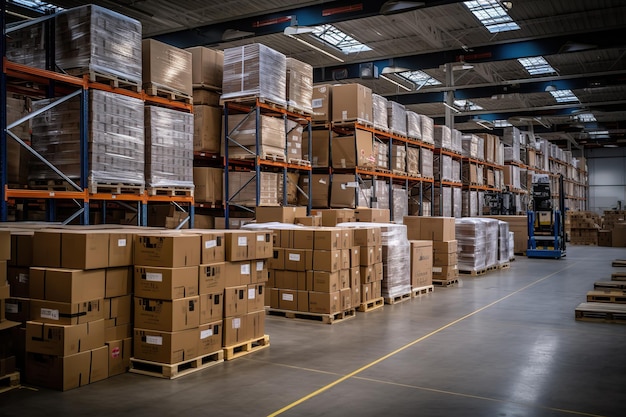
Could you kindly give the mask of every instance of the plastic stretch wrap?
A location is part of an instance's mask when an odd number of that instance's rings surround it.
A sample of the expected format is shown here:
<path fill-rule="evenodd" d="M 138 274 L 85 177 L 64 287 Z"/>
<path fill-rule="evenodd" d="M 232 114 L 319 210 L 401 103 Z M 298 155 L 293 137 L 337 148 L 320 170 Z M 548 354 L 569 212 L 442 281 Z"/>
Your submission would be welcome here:
<path fill-rule="evenodd" d="M 477 170 L 477 183 L 480 185 L 484 185 L 485 182 L 483 165 L 480 165 L 478 169 Z"/>
<path fill-rule="evenodd" d="M 452 150 L 452 134 L 451 130 L 447 126 L 441 125 L 434 125 L 434 143 L 436 147 L 445 149 Z"/>
<path fill-rule="evenodd" d="M 452 129 L 451 132 L 451 141 L 452 147 L 451 149 L 455 152 L 461 154 L 463 150 L 462 137 L 463 137 L 462 132 L 456 129 Z"/>
<path fill-rule="evenodd" d="M 478 214 L 479 216 L 483 215 L 484 208 L 485 202 L 485 192 L 483 191 L 478 191 Z"/>
<path fill-rule="evenodd" d="M 516 166 L 509 165 L 504 167 L 504 184 L 510 187 L 517 189 L 521 189 L 521 182 L 520 167 Z"/>
<path fill-rule="evenodd" d="M 387 105 L 388 121 L 388 125 L 392 132 L 399 135 L 406 136 L 407 134 L 407 124 L 406 111 L 405 106 L 401 104 L 394 101 L 388 101 Z"/>
<path fill-rule="evenodd" d="M 459 183 L 461 182 L 461 164 L 459 160 L 453 159 L 452 162 L 452 180 Z"/>
<path fill-rule="evenodd" d="M 286 137 L 287 145 L 287 160 L 308 160 L 308 155 L 303 155 L 303 126 L 296 122 L 291 120 L 287 120 L 287 139 Z"/>
<path fill-rule="evenodd" d="M 375 152 L 377 157 L 376 158 L 377 163 L 376 164 L 377 167 L 385 169 L 389 169 L 390 165 L 389 156 L 389 144 L 377 141 L 374 141 Z"/>
<path fill-rule="evenodd" d="M 408 216 L 408 192 L 403 187 L 395 184 L 392 190 L 393 206 L 393 220 L 397 222 L 401 222 L 404 216 Z"/>
<path fill-rule="evenodd" d="M 388 108 L 387 110 L 388 101 L 386 98 L 377 94 L 372 94 L 373 108 L 373 122 L 374 128 L 385 131 L 387 131 L 389 127 L 388 122 Z"/>
<path fill-rule="evenodd" d="M 284 155 L 287 139 L 285 122 L 282 118 L 263 115 L 260 116 L 260 125 L 257 129 L 255 112 L 246 114 L 228 115 L 228 121 L 229 139 L 228 143 L 229 149 L 229 158 L 248 157 L 257 154 L 261 155 L 265 154 Z M 297 123 L 288 119 L 287 127 L 290 131 L 296 127 Z M 259 137 L 259 143 L 260 149 L 256 149 L 256 137 L 257 133 Z M 222 143 L 222 155 L 224 155 L 224 143 Z"/>
<path fill-rule="evenodd" d="M 453 217 L 452 212 L 452 191 L 451 187 L 436 187 L 434 191 L 435 195 L 434 214 L 446 217 Z"/>
<path fill-rule="evenodd" d="M 433 159 L 434 155 L 432 150 L 428 149 L 422 148 L 421 152 L 421 170 L 422 176 L 429 178 L 434 178 Z"/>
<path fill-rule="evenodd" d="M 116 76 L 140 84 L 142 80 L 142 27 L 139 21 L 95 5 L 86 5 L 61 12 L 51 16 L 55 26 L 55 52 L 56 66 L 65 71 L 80 69 L 79 73 L 85 73 L 85 70 Z M 7 55 L 11 61 L 45 69 L 46 51 L 44 37 L 44 21 L 37 21 L 20 25 L 9 33 L 8 50 Z"/>
<path fill-rule="evenodd" d="M 510 236 L 509 235 L 509 223 L 502 221 L 498 221 L 498 264 L 503 264 L 509 262 L 510 258 L 509 254 L 510 250 L 509 243 Z"/>
<path fill-rule="evenodd" d="M 456 187 L 452 189 L 452 198 L 453 208 L 452 213 L 453 217 L 459 218 L 462 217 L 462 205 L 463 201 L 462 194 L 462 189 L 458 187 Z"/>
<path fill-rule="evenodd" d="M 360 207 L 366 207 L 382 209 L 389 209 L 389 185 L 383 180 L 366 180 L 359 184 L 358 201 L 357 205 Z M 376 187 L 374 192 L 374 186 Z"/>
<path fill-rule="evenodd" d="M 495 164 L 498 165 L 504 165 L 504 145 L 500 142 L 496 148 L 496 153 Z M 519 153 L 518 151 L 518 155 L 519 157 Z"/>
<path fill-rule="evenodd" d="M 518 145 L 517 147 L 505 146 L 504 149 L 504 153 L 503 158 L 505 162 L 520 162 L 520 148 Z"/>
<path fill-rule="evenodd" d="M 487 235 L 486 224 L 477 218 L 461 218 L 455 220 L 455 229 L 457 242 L 458 266 L 459 270 L 464 271 L 479 271 L 487 268 Z"/>
<path fill-rule="evenodd" d="M 229 185 L 228 189 L 230 202 L 246 206 L 256 206 L 256 186 L 257 180 L 255 171 L 231 171 L 229 174 Z M 282 184 L 279 180 L 279 173 L 261 172 L 261 192 L 259 201 L 259 205 L 278 205 L 279 188 L 282 189 L 278 184 Z"/>
<path fill-rule="evenodd" d="M 416 175 L 420 174 L 419 163 L 420 158 L 419 157 L 420 152 L 419 148 L 409 146 L 407 147 L 406 162 L 406 171 L 410 174 Z"/>
<path fill-rule="evenodd" d="M 508 254 L 509 260 L 511 260 L 515 258 L 515 247 L 514 243 L 515 243 L 514 235 L 515 233 L 511 231 L 509 231 L 509 250 Z"/>
<path fill-rule="evenodd" d="M 407 171 L 407 148 L 403 145 L 392 144 L 391 170 L 405 172 Z"/>
<path fill-rule="evenodd" d="M 27 181 L 29 160 L 30 153 L 7 135 L 7 179 L 10 184 L 18 184 L 25 185 Z M 8 125 L 20 119 L 29 113 L 29 100 L 15 98 L 8 96 L 6 106 L 6 116 Z M 31 121 L 29 120 L 11 129 L 12 132 L 22 140 L 30 140 L 31 125 Z"/>
<path fill-rule="evenodd" d="M 192 85 L 192 56 L 191 52 L 151 39 L 146 39 L 142 42 L 143 52 L 143 82 L 144 88 L 154 87 L 180 93 L 189 96 L 193 96 Z"/>
<path fill-rule="evenodd" d="M 290 107 L 308 113 L 312 113 L 313 77 L 313 70 L 311 65 L 292 58 L 286 58 L 286 67 L 287 81 L 286 86 L 287 102 Z"/>
<path fill-rule="evenodd" d="M 452 159 L 449 155 L 434 155 L 434 171 L 435 177 L 443 181 L 454 181 L 452 170 L 453 170 Z"/>
<path fill-rule="evenodd" d="M 392 298 L 410 293 L 412 291 L 410 277 L 410 244 L 407 238 L 407 229 L 405 225 L 401 224 L 389 224 L 373 223 L 351 222 L 349 223 L 341 223 L 337 226 L 343 227 L 356 228 L 379 227 L 381 228 L 383 251 L 383 270 L 382 293 L 383 297 L 388 298 Z"/>
<path fill-rule="evenodd" d="M 144 185 L 144 162 L 145 158 L 144 135 L 144 103 L 139 99 L 97 90 L 91 90 L 89 96 L 88 144 L 89 180 L 98 183 L 119 183 L 133 185 Z M 80 179 L 80 102 L 78 98 L 73 98 L 39 115 L 32 119 L 32 147 L 71 179 Z M 60 178 L 38 160 L 33 158 L 30 168 L 29 180 L 56 180 Z M 54 100 L 47 99 L 33 102 L 33 110 L 38 110 Z"/>
<path fill-rule="evenodd" d="M 494 170 L 494 184 L 495 188 L 499 189 L 503 189 L 503 176 L 502 171 L 498 170 Z"/>
<path fill-rule="evenodd" d="M 479 159 L 479 155 L 482 160 L 482 154 L 479 154 L 479 146 L 478 143 L 480 138 L 475 135 L 463 135 L 462 138 L 462 156 L 474 159 Z"/>
<path fill-rule="evenodd" d="M 478 195 L 477 191 L 473 191 L 463 190 L 462 199 L 462 205 L 463 203 L 462 212 L 462 217 L 474 217 L 478 216 Z"/>
<path fill-rule="evenodd" d="M 415 139 L 422 139 L 422 123 L 420 115 L 414 112 L 410 111 L 406 111 L 407 125 L 407 133 L 408 137 Z"/>
<path fill-rule="evenodd" d="M 516 127 L 506 127 L 503 131 L 502 142 L 507 145 L 512 146 L 516 146 L 519 148 L 522 143 L 522 132 Z"/>
<path fill-rule="evenodd" d="M 149 187 L 174 187 L 193 188 L 193 114 L 154 106 L 145 106 L 146 157 L 146 182 Z"/>
<path fill-rule="evenodd" d="M 477 152 L 476 159 L 480 160 L 484 160 L 485 147 L 483 138 L 478 136 L 475 136 L 477 140 Z"/>
<path fill-rule="evenodd" d="M 487 245 L 486 260 L 486 264 L 487 268 L 498 265 L 498 239 L 499 231 L 498 220 L 485 218 L 479 219 L 484 222 L 486 226 Z"/>
<path fill-rule="evenodd" d="M 225 49 L 224 56 L 223 89 L 222 100 L 229 100 L 237 98 L 255 97 L 266 99 L 280 105 L 286 105 L 286 56 L 262 44 L 250 44 L 242 46 Z"/>
<path fill-rule="evenodd" d="M 434 144 L 434 120 L 429 117 L 424 115 L 420 115 L 421 125 L 422 141 L 429 144 Z"/>

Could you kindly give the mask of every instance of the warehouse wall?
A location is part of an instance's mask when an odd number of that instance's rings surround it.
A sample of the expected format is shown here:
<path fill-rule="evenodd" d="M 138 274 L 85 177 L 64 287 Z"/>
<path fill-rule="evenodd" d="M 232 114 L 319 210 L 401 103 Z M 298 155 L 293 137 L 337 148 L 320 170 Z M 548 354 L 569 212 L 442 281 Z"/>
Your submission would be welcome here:
<path fill-rule="evenodd" d="M 605 210 L 616 208 L 618 200 L 622 202 L 622 210 L 626 204 L 626 147 L 619 148 L 605 148 L 589 149 L 584 152 L 587 159 L 589 174 L 589 210 L 594 211 L 600 214 Z"/>

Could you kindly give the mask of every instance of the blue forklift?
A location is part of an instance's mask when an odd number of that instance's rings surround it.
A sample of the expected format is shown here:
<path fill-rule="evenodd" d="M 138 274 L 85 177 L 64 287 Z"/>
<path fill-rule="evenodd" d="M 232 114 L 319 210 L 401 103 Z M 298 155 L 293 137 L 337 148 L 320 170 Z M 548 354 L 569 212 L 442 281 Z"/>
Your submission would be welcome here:
<path fill-rule="evenodd" d="M 565 209 L 565 199 L 563 181 L 563 175 L 558 176 L 558 210 L 554 209 L 549 174 L 534 174 L 532 182 L 532 200 L 527 214 L 528 236 L 528 242 L 526 254 L 528 258 L 546 258 L 559 259 L 566 256 Z"/>

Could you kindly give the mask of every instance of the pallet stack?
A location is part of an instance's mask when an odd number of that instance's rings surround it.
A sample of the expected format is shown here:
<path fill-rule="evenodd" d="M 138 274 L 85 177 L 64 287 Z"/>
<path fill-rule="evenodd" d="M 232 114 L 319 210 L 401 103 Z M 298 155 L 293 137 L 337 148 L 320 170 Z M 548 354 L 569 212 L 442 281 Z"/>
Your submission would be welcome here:
<path fill-rule="evenodd" d="M 5 312 L 8 301 L 10 297 L 10 287 L 7 281 L 7 262 L 11 257 L 11 235 L 7 230 L 0 232 L 0 334 L 0 393 L 19 384 L 19 374 L 16 370 L 16 347 L 14 343 L 11 334 L 12 329 L 20 325 L 20 323 L 9 320 L 5 317 Z"/>
<path fill-rule="evenodd" d="M 475 276 L 484 274 L 488 271 L 498 267 L 499 229 L 499 221 L 494 219 L 480 218 L 464 218 L 460 219 L 456 219 L 456 235 L 458 239 L 459 269 L 460 272 Z M 508 250 L 502 254 L 503 258 L 508 256 Z M 508 243 L 508 230 L 505 236 Z M 502 245 L 507 245 L 504 241 Z"/>
<path fill-rule="evenodd" d="M 626 324 L 626 272 L 621 271 L 612 273 L 611 280 L 601 281 L 594 282 L 594 290 L 587 292 L 586 301 L 578 305 L 575 310 L 575 316 L 576 320 L 583 321 Z M 612 262 L 612 266 L 620 268 L 626 267 L 626 260 L 622 259 L 616 259 Z"/>
<path fill-rule="evenodd" d="M 569 233 L 570 243 L 576 245 L 598 245 L 598 232 L 601 228 L 601 221 L 599 216 L 592 212 L 581 211 L 579 212 L 575 212 L 567 211 L 567 218 L 569 221 Z"/>

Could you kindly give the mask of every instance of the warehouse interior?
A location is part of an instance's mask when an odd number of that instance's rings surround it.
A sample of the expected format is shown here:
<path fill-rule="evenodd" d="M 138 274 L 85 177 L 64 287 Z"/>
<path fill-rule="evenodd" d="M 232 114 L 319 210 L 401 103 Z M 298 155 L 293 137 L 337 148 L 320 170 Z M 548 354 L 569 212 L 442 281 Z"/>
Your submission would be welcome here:
<path fill-rule="evenodd" d="M 393 415 L 622 416 L 626 306 L 626 4 L 620 0 L 556 0 L 292 1 L 102 0 L 2 0 L 3 25 L 0 136 L 0 413 L 6 417 L 46 413 L 74 415 L 177 414 L 238 416 Z"/>

